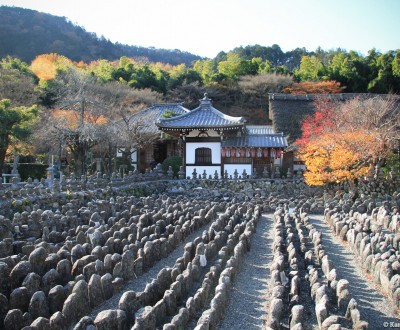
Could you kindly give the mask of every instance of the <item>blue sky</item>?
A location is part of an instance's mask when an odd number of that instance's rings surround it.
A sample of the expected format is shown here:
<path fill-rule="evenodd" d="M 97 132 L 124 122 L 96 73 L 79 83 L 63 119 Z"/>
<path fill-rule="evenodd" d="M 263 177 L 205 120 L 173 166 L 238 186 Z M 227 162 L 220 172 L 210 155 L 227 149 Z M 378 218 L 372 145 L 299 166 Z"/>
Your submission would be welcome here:
<path fill-rule="evenodd" d="M 178 49 L 202 56 L 213 58 L 221 51 L 229 51 L 236 47 L 259 44 L 263 46 L 279 45 L 284 52 L 299 47 L 304 47 L 309 51 L 315 50 L 318 46 L 325 50 L 340 48 L 357 51 L 364 55 L 373 47 L 382 53 L 392 50 L 400 49 L 400 0 L 204 0 L 200 1 L 186 0 L 110 0 L 0 0 L 0 5 L 6 5 L 27 8 L 66 17 L 72 22 L 83 27 L 89 32 L 94 32 L 99 36 L 103 36 L 112 41 L 130 45 L 172 49 Z"/>

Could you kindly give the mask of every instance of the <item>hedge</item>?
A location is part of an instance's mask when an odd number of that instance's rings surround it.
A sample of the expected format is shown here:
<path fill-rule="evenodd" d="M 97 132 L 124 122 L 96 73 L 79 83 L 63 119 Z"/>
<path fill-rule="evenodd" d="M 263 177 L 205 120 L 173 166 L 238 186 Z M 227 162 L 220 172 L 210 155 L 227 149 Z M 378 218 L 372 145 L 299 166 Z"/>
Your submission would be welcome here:
<path fill-rule="evenodd" d="M 47 169 L 49 166 L 48 164 L 34 163 L 18 163 L 18 171 L 22 182 L 23 181 L 27 181 L 28 178 L 37 179 L 39 180 L 47 177 Z M 13 165 L 11 164 L 5 164 L 4 168 L 3 169 L 3 173 L 5 173 L 10 174 L 12 170 Z"/>

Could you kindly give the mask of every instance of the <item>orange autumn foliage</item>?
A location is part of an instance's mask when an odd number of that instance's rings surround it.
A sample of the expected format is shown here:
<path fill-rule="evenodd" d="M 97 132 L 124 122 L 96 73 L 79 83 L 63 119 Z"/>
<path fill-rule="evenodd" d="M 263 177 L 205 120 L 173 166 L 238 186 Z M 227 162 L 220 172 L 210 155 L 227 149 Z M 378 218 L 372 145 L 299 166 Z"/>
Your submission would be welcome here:
<path fill-rule="evenodd" d="M 333 81 L 321 81 L 317 82 L 309 81 L 294 83 L 290 86 L 283 89 L 283 93 L 292 94 L 335 94 L 342 93 L 343 89 L 340 85 L 340 83 L 332 80 Z"/>
<path fill-rule="evenodd" d="M 64 67 L 72 63 L 70 60 L 63 56 L 59 55 L 55 53 L 51 53 L 49 54 L 45 54 L 39 55 L 33 60 L 31 65 L 31 69 L 38 78 L 45 81 L 49 80 L 54 79 L 57 73 L 57 69 Z"/>
<path fill-rule="evenodd" d="M 58 120 L 63 121 L 64 121 L 66 126 L 71 129 L 75 129 L 78 128 L 80 121 L 82 120 L 81 115 L 79 112 L 71 110 L 54 110 L 53 113 L 53 117 Z M 99 126 L 103 125 L 108 122 L 107 118 L 102 115 L 95 116 L 84 112 L 84 116 L 83 120 L 92 124 L 101 125 Z"/>
<path fill-rule="evenodd" d="M 6 161 L 10 162 L 9 156 L 13 158 L 15 154 L 17 154 L 21 156 L 31 155 L 35 154 L 35 147 L 29 142 L 31 141 L 23 141 L 19 140 L 21 141 L 14 141 L 14 143 L 9 145 L 6 152 Z"/>
<path fill-rule="evenodd" d="M 320 186 L 329 183 L 337 183 L 345 181 L 353 181 L 368 176 L 369 170 L 371 165 L 370 160 L 374 157 L 374 153 L 379 151 L 375 149 L 377 140 L 377 136 L 368 132 L 360 130 L 360 131 L 325 133 L 308 141 L 308 143 L 300 147 L 299 152 L 299 156 L 305 163 L 307 170 L 305 176 L 306 184 Z"/>
<path fill-rule="evenodd" d="M 304 162 L 306 166 L 305 178 L 307 183 L 311 185 L 323 185 L 327 183 L 342 182 L 346 181 L 351 182 L 369 176 L 369 171 L 379 163 L 384 163 L 387 156 L 397 145 L 399 134 L 397 128 L 400 122 L 399 109 L 396 98 L 391 97 L 383 98 L 378 97 L 365 99 L 357 98 L 342 102 L 321 98 L 315 100 L 315 113 L 307 117 L 302 123 L 302 136 L 295 143 L 298 149 L 298 155 Z"/>

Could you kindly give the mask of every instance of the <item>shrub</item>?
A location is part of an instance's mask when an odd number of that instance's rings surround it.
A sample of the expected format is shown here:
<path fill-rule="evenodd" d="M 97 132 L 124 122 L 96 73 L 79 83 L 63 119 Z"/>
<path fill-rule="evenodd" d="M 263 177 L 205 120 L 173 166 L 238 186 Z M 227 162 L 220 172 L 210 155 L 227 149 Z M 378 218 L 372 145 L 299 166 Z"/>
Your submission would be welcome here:
<path fill-rule="evenodd" d="M 22 181 L 27 181 L 28 178 L 37 179 L 39 179 L 46 178 L 47 174 L 47 169 L 49 166 L 48 164 L 34 163 L 18 163 L 18 172 Z M 11 173 L 12 168 L 12 164 L 6 164 L 4 169 L 4 173 Z"/>
<path fill-rule="evenodd" d="M 165 175 L 167 173 L 169 166 L 172 166 L 172 169 L 174 173 L 174 176 L 177 177 L 178 175 L 179 170 L 183 160 L 181 156 L 172 156 L 165 159 L 162 164 L 162 169 Z"/>

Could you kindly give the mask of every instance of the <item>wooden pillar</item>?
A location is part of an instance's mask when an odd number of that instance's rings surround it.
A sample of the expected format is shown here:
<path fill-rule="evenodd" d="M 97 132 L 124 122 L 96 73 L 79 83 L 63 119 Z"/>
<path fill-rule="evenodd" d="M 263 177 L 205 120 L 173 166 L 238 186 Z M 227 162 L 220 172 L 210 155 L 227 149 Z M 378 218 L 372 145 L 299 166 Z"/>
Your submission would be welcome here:
<path fill-rule="evenodd" d="M 182 130 L 180 136 L 182 142 L 182 146 L 183 150 L 182 155 L 182 163 L 183 169 L 185 172 L 185 177 L 186 175 L 186 147 L 185 134 Z"/>

